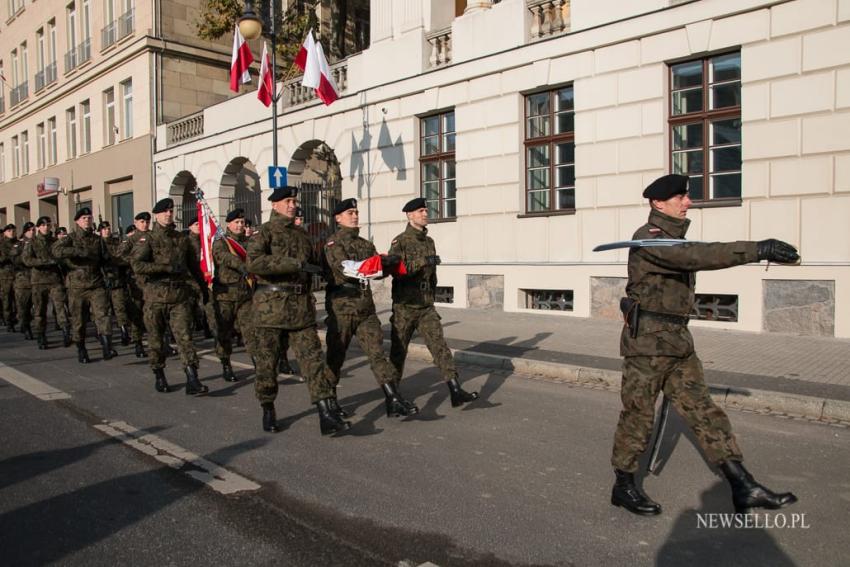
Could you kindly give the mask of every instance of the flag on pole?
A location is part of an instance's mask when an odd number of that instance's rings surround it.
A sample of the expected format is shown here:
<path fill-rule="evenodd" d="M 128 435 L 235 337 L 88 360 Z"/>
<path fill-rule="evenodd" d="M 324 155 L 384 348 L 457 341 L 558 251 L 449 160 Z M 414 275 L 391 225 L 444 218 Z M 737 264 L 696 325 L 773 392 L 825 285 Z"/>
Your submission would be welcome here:
<path fill-rule="evenodd" d="M 339 98 L 338 89 L 334 81 L 321 45 L 314 40 L 311 28 L 310 29 L 295 60 L 295 64 L 304 71 L 302 86 L 314 89 L 318 97 L 323 101 L 325 105 L 329 105 Z"/>
<path fill-rule="evenodd" d="M 251 79 L 250 74 L 248 70 L 254 59 L 249 46 L 241 33 L 237 24 L 235 27 L 232 53 L 230 79 L 230 89 L 234 92 L 239 92 L 239 83 L 250 83 Z"/>
<path fill-rule="evenodd" d="M 213 239 L 219 229 L 211 212 L 202 199 L 198 199 L 197 206 L 198 219 L 200 230 L 200 242 L 201 246 L 200 263 L 200 269 L 208 286 L 212 283 L 215 273 L 215 268 L 213 260 L 212 247 Z"/>
<path fill-rule="evenodd" d="M 257 94 L 258 99 L 267 107 L 271 105 L 273 101 L 275 87 L 274 86 L 274 80 L 271 68 L 270 57 L 268 53 L 266 41 L 263 43 L 263 48 Z"/>

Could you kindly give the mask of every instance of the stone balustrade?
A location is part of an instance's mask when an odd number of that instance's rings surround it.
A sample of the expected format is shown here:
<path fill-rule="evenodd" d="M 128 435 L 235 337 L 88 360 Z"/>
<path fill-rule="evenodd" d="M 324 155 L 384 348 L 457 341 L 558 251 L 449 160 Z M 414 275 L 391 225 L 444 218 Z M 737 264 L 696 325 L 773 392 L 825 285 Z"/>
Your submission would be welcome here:
<path fill-rule="evenodd" d="M 570 28 L 570 4 L 569 0 L 527 0 L 527 5 L 528 9 L 532 14 L 532 18 L 530 31 L 532 40 L 536 40 L 568 32 Z"/>
<path fill-rule="evenodd" d="M 451 62 L 452 50 L 451 27 L 431 32 L 425 36 L 431 47 L 431 52 L 429 60 L 429 66 L 433 68 L 446 65 Z"/>
<path fill-rule="evenodd" d="M 167 134 L 166 138 L 167 146 L 170 146 L 184 142 L 203 135 L 204 131 L 204 117 L 203 110 L 187 116 L 167 125 Z"/>
<path fill-rule="evenodd" d="M 314 89 L 302 86 L 301 83 L 303 76 L 299 76 L 285 82 L 283 85 L 284 108 L 299 105 L 314 100 L 317 96 Z M 340 95 L 347 90 L 347 61 L 343 60 L 330 66 L 331 75 L 337 87 L 337 91 Z"/>

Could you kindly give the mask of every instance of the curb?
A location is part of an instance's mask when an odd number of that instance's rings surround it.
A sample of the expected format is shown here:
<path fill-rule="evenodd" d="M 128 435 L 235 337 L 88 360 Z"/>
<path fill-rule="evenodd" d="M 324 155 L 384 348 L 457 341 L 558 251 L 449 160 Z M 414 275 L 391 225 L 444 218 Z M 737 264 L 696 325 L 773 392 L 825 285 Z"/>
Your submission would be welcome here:
<path fill-rule="evenodd" d="M 841 421 L 850 423 L 850 402 L 764 390 L 733 387 L 720 384 L 709 384 L 709 390 L 712 397 L 718 404 L 734 409 L 787 414 L 792 417 L 805 417 L 827 422 Z M 617 371 L 559 363 L 480 353 L 458 349 L 450 349 L 457 362 L 542 378 L 553 382 L 574 384 L 582 387 L 601 388 L 619 392 L 621 383 L 621 373 Z M 407 356 L 417 360 L 432 361 L 432 356 L 425 345 L 410 343 Z M 324 341 L 325 331 L 319 330 L 319 335 Z"/>

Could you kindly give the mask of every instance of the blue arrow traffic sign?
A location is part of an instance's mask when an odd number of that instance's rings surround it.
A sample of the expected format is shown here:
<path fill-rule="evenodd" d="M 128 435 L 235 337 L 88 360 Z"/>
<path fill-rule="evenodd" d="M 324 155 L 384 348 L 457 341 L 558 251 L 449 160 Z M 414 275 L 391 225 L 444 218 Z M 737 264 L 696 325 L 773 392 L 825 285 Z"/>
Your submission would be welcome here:
<path fill-rule="evenodd" d="M 278 167 L 272 166 L 268 166 L 268 184 L 271 189 L 273 189 L 287 186 L 287 168 L 282 166 Z"/>

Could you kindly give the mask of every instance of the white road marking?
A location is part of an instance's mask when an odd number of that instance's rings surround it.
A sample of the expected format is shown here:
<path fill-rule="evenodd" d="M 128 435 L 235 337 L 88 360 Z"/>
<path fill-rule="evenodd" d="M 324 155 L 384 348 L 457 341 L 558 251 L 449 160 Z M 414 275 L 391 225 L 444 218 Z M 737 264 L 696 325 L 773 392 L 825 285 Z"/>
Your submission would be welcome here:
<path fill-rule="evenodd" d="M 0 377 L 11 384 L 41 400 L 46 401 L 64 399 L 70 399 L 70 395 L 50 385 L 0 362 Z"/>
<path fill-rule="evenodd" d="M 121 441 L 130 447 L 148 455 L 168 466 L 183 472 L 221 494 L 233 494 L 239 492 L 256 490 L 260 488 L 259 484 L 226 469 L 183 448 L 155 435 L 143 432 L 123 421 L 107 421 L 102 424 L 94 425 L 96 429 Z"/>
<path fill-rule="evenodd" d="M 244 363 L 237 361 L 231 360 L 231 366 L 238 368 L 245 369 L 254 369 L 254 366 L 251 364 Z M 220 363 L 220 359 L 216 356 L 210 355 L 203 355 L 202 358 L 211 361 L 215 362 Z"/>

